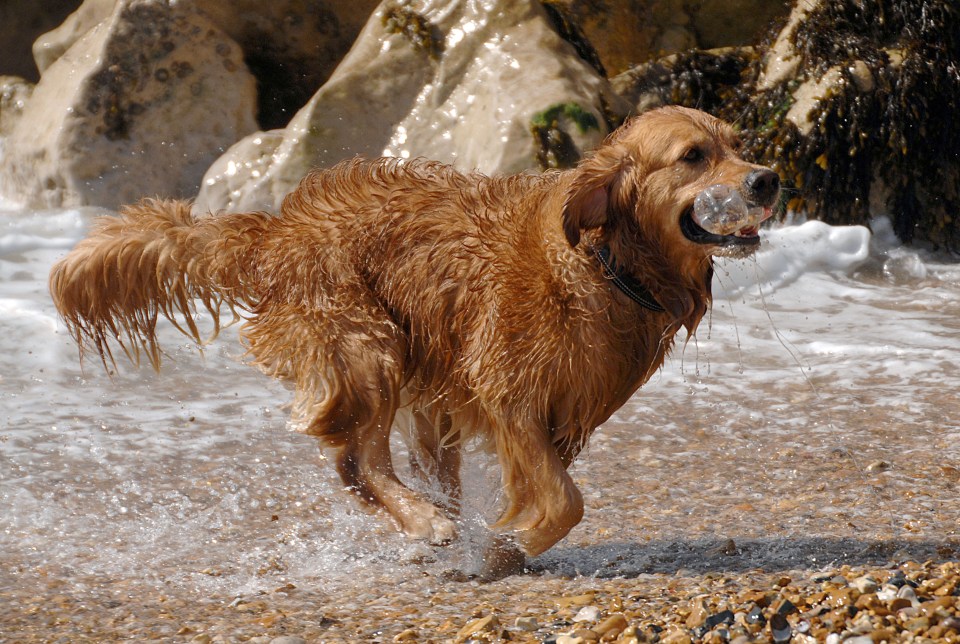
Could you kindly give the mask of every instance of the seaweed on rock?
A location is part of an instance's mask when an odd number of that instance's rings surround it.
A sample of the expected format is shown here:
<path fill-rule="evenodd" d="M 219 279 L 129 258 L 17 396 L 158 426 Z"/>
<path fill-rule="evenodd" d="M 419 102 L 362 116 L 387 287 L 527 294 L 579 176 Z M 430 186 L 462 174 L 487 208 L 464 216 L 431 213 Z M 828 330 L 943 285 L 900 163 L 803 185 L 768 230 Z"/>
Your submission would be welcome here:
<path fill-rule="evenodd" d="M 960 102 L 960 10 L 953 0 L 924 0 L 920 2 L 826 0 L 799 25 L 792 40 L 801 63 L 799 76 L 751 100 L 743 125 L 754 133 L 747 145 L 759 161 L 774 164 L 797 191 L 793 206 L 830 223 L 869 223 L 871 215 L 888 212 L 899 237 L 906 242 L 919 238 L 953 250 L 960 249 L 960 230 L 956 217 L 960 212 L 960 129 L 957 125 Z M 784 118 L 800 83 L 821 80 L 833 71 L 836 80 L 808 116 L 813 126 L 807 134 Z"/>
<path fill-rule="evenodd" d="M 832 224 L 869 224 L 872 216 L 888 213 L 902 241 L 924 240 L 954 251 L 960 250 L 960 108 L 960 6 L 953 0 L 823 0 L 800 21 L 789 40 L 798 68 L 786 77 L 761 89 L 765 58 L 749 49 L 682 53 L 642 66 L 613 79 L 615 87 L 641 110 L 658 104 L 669 103 L 698 107 L 736 124 L 743 131 L 746 155 L 778 170 L 792 199 L 789 206 Z M 775 32 L 757 51 L 769 50 Z"/>
<path fill-rule="evenodd" d="M 382 23 L 387 33 L 398 33 L 404 35 L 416 50 L 425 52 L 431 60 L 438 61 L 443 52 L 444 46 L 443 35 L 437 27 L 429 22 L 423 15 L 404 5 L 399 5 L 386 8 L 382 17 Z"/>
<path fill-rule="evenodd" d="M 598 53 L 580 27 L 575 17 L 570 14 L 567 8 L 563 3 L 556 0 L 542 0 L 541 4 L 554 28 L 560 37 L 574 48 L 580 58 L 586 62 L 602 77 L 607 78 L 607 72 Z"/>
<path fill-rule="evenodd" d="M 659 105 L 676 104 L 693 107 L 714 113 L 727 109 L 727 105 L 740 97 L 744 76 L 758 57 L 753 47 L 736 48 L 732 47 L 715 50 L 691 50 L 671 55 L 656 61 L 637 66 L 612 80 L 615 90 L 642 111 Z"/>
<path fill-rule="evenodd" d="M 539 167 L 543 170 L 554 168 L 571 168 L 581 159 L 581 154 L 570 134 L 564 128 L 564 122 L 572 122 L 582 134 L 592 129 L 599 129 L 599 122 L 595 115 L 575 103 L 564 103 L 554 105 L 534 116 L 531 121 L 530 130 L 534 138 L 537 151 L 536 156 Z"/>

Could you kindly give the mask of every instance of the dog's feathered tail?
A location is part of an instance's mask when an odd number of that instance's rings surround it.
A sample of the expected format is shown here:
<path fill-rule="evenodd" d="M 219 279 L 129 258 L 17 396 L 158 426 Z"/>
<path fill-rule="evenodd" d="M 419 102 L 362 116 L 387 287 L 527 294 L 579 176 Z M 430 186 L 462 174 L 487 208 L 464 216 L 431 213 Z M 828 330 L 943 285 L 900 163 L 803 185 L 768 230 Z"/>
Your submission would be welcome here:
<path fill-rule="evenodd" d="M 98 218 L 90 234 L 52 268 L 48 285 L 55 305 L 80 347 L 96 349 L 105 365 L 115 363 L 109 341 L 114 339 L 133 362 L 138 363 L 143 352 L 155 369 L 159 367 L 161 355 L 156 336 L 156 325 L 160 315 L 168 319 L 182 332 L 199 343 L 204 340 L 194 319 L 198 302 L 214 315 L 214 337 L 218 331 L 221 305 L 250 307 L 252 296 L 251 284 L 256 247 L 270 216 L 264 213 L 238 214 L 192 218 L 188 201 L 146 200 L 121 210 L 120 215 Z"/>

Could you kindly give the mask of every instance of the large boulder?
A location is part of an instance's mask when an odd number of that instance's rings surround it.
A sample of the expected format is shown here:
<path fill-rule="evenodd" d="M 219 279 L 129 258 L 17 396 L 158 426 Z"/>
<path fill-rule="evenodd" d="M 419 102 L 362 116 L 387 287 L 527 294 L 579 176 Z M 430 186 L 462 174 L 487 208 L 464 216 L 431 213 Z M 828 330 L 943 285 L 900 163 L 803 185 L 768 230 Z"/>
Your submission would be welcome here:
<path fill-rule="evenodd" d="M 0 142 L 9 133 L 20 118 L 34 88 L 33 84 L 20 77 L 14 76 L 0 76 Z"/>
<path fill-rule="evenodd" d="M 261 127 L 271 128 L 284 126 L 293 115 L 327 79 L 348 50 L 380 0 L 354 0 L 349 3 L 327 0 L 180 0 L 175 4 L 182 9 L 191 7 L 202 14 L 240 45 L 245 62 L 258 81 L 258 120 Z M 56 29 L 40 37 L 34 44 L 33 51 L 39 70 L 45 70 L 84 34 L 112 13 L 117 0 L 85 0 L 80 8 Z"/>
<path fill-rule="evenodd" d="M 56 26 L 80 4 L 80 0 L 1 0 L 0 5 L 0 76 L 8 75 L 21 77 L 34 83 L 38 80 L 39 74 L 31 54 L 31 45 L 38 36 Z"/>
<path fill-rule="evenodd" d="M 789 13 L 789 3 L 784 0 L 650 0 L 643 2 L 631 0 L 542 0 L 555 13 L 560 21 L 574 23 L 593 47 L 605 72 L 612 76 L 625 72 L 633 66 L 692 49 L 705 49 L 756 44 L 771 23 L 782 19 Z"/>
<path fill-rule="evenodd" d="M 86 33 L 110 16 L 116 6 L 117 0 L 83 0 L 82 4 L 53 29 L 42 34 L 33 42 L 32 51 L 35 64 L 41 75 Z"/>
<path fill-rule="evenodd" d="M 636 67 L 613 79 L 613 86 L 639 110 L 671 102 L 705 109 L 741 128 L 747 156 L 777 170 L 785 183 L 786 211 L 837 224 L 869 224 L 879 216 L 887 216 L 902 241 L 918 239 L 960 252 L 960 127 L 956 127 L 960 104 L 960 5 L 954 0 L 926 0 L 892 4 L 883 0 L 797 0 L 790 15 L 767 40 L 769 47 L 684 52 Z"/>
<path fill-rule="evenodd" d="M 888 216 L 902 241 L 919 239 L 960 251 L 960 128 L 956 127 L 960 104 L 960 5 L 954 0 L 922 0 L 906 3 L 889 3 L 882 0 L 820 0 L 799 2 L 759 67 L 758 81 L 748 109 L 740 112 L 750 132 L 747 143 L 758 159 L 776 166 L 791 190 L 793 208 L 830 223 L 868 223 L 878 215 Z"/>
<path fill-rule="evenodd" d="M 202 210 L 272 210 L 313 166 L 328 166 L 355 155 L 413 157 L 422 156 L 454 164 L 461 169 L 496 173 L 573 164 L 583 150 L 594 147 L 627 110 L 602 77 L 553 31 L 542 7 L 534 0 L 494 0 L 483 4 L 450 0 L 421 0 L 399 5 L 389 1 L 379 7 L 338 69 L 285 129 L 251 135 L 230 149 L 207 173 L 195 208 Z"/>
<path fill-rule="evenodd" d="M 205 18 L 188 7 L 159 0 L 121 0 L 107 18 L 84 35 L 45 71 L 6 139 L 4 155 L 0 162 L 0 193 L 34 207 L 93 205 L 112 207 L 149 195 L 188 196 L 195 194 L 204 170 L 226 147 L 254 129 L 255 81 L 244 65 L 239 47 Z"/>

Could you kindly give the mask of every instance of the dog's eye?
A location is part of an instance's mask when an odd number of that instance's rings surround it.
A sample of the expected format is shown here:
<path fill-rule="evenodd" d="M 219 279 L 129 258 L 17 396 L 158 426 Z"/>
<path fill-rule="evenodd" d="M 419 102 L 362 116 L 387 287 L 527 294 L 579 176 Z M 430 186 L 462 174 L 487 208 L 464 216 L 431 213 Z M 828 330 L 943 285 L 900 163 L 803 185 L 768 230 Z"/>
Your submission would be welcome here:
<path fill-rule="evenodd" d="M 703 151 L 697 147 L 688 149 L 684 155 L 683 154 L 682 160 L 687 163 L 697 163 L 703 160 L 704 156 Z"/>

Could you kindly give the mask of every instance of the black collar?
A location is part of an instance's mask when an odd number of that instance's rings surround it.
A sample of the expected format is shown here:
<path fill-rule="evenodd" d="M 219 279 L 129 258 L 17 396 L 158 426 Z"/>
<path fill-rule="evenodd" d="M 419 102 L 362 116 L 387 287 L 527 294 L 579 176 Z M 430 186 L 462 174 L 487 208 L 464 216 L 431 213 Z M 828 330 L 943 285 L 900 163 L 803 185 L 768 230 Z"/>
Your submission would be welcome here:
<path fill-rule="evenodd" d="M 594 252 L 603 269 L 604 277 L 610 281 L 629 298 L 642 307 L 655 312 L 664 312 L 665 310 L 642 284 L 634 277 L 618 269 L 612 257 L 608 245 L 601 248 L 595 248 Z"/>

